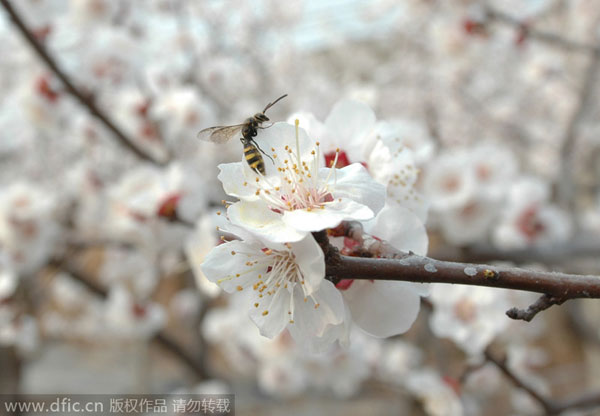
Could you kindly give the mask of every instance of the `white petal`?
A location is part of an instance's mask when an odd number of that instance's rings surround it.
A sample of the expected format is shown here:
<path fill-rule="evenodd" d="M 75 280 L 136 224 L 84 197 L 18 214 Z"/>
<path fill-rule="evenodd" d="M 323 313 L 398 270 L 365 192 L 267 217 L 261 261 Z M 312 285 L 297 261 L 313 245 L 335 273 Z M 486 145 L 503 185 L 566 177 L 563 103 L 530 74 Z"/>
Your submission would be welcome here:
<path fill-rule="evenodd" d="M 378 281 L 355 281 L 343 294 L 349 306 L 354 322 L 369 334 L 378 337 L 387 337 L 399 334 L 407 331 L 417 317 L 420 306 L 420 297 L 412 287 L 404 282 Z"/>
<path fill-rule="evenodd" d="M 291 294 L 287 289 L 281 288 L 271 295 L 263 292 L 263 298 L 255 297 L 255 302 L 252 306 L 250 312 L 250 317 L 260 330 L 261 335 L 271 338 L 277 335 L 283 330 L 290 320 L 289 309 Z"/>
<path fill-rule="evenodd" d="M 291 249 L 295 256 L 295 260 L 304 278 L 307 294 L 311 294 L 318 289 L 325 276 L 325 264 L 323 251 L 315 240 L 312 235 L 309 235 L 301 241 L 291 244 Z"/>
<path fill-rule="evenodd" d="M 323 336 L 328 326 L 342 324 L 344 317 L 344 304 L 342 296 L 332 283 L 327 280 L 323 280 L 318 291 L 307 297 L 306 298 L 300 285 L 296 285 L 293 292 L 294 300 L 294 313 L 293 315 L 294 323 L 289 325 L 292 333 L 301 338 L 308 338 L 318 336 Z M 318 303 L 319 307 L 315 307 Z"/>
<path fill-rule="evenodd" d="M 285 224 L 297 230 L 308 232 L 321 230 L 335 227 L 345 220 L 367 220 L 373 218 L 374 215 L 370 208 L 366 206 L 346 198 L 342 198 L 341 201 L 337 200 L 325 205 L 323 209 L 313 209 L 309 211 L 302 209 L 284 212 L 282 219 Z"/>
<path fill-rule="evenodd" d="M 284 222 L 281 214 L 278 214 L 269 209 L 267 205 L 260 201 L 250 202 L 241 201 L 231 205 L 228 209 L 227 213 L 232 224 L 240 226 L 266 240 L 278 243 L 298 241 L 305 237 L 307 233 L 296 229 Z"/>
<path fill-rule="evenodd" d="M 277 122 L 268 128 L 260 130 L 256 140 L 260 147 L 271 157 L 274 149 L 277 156 L 280 159 L 287 154 L 286 146 L 292 149 L 295 155 L 297 149 L 296 138 L 296 130 L 295 125 L 284 122 Z M 301 126 L 298 130 L 298 144 L 300 148 L 301 157 L 305 159 L 309 157 L 310 153 L 315 147 L 315 141 L 310 139 L 305 130 Z M 272 168 L 273 164 L 269 160 L 265 160 L 268 175 L 270 171 L 269 164 Z M 277 173 L 276 168 L 273 172 Z"/>
<path fill-rule="evenodd" d="M 337 146 L 345 150 L 353 161 L 362 161 L 362 151 L 367 137 L 374 127 L 376 119 L 375 115 L 370 107 L 363 103 L 349 100 L 343 100 L 336 103 L 325 121 L 325 125 L 329 140 Z"/>
<path fill-rule="evenodd" d="M 220 172 L 217 178 L 222 182 L 224 190 L 227 194 L 233 196 L 246 200 L 250 200 L 250 201 L 259 199 L 259 197 L 255 194 L 256 190 L 254 182 L 247 179 L 242 162 L 237 162 L 233 163 L 227 163 L 218 165 Z"/>
<path fill-rule="evenodd" d="M 426 255 L 428 247 L 428 236 L 424 225 L 416 215 L 408 209 L 397 205 L 392 206 L 386 205 L 382 211 L 377 215 L 375 219 L 366 223 L 364 228 L 368 233 L 388 242 L 394 247 L 399 250 L 406 251 L 411 251 L 419 255 Z"/>
<path fill-rule="evenodd" d="M 354 163 L 334 172 L 329 176 L 331 168 L 321 168 L 319 174 L 321 178 L 325 178 L 329 177 L 329 185 L 333 191 L 333 198 L 349 198 L 361 204 L 368 206 L 375 214 L 383 208 L 386 196 L 386 187 L 375 181 L 360 163 Z"/>
<path fill-rule="evenodd" d="M 242 241 L 232 241 L 227 243 L 219 245 L 209 252 L 201 266 L 202 271 L 209 280 L 216 283 L 226 291 L 230 293 L 239 290 L 238 286 L 243 288 L 249 286 L 257 281 L 258 275 L 266 273 L 267 266 L 260 268 L 255 266 L 249 267 L 246 262 L 255 260 L 264 256 L 259 247 Z"/>

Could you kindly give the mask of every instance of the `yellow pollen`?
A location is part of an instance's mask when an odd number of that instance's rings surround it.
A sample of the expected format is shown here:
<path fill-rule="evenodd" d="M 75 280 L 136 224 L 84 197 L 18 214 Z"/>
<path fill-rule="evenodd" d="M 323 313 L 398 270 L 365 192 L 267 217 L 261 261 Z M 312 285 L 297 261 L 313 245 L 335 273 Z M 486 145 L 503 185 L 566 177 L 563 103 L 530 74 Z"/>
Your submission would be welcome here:
<path fill-rule="evenodd" d="M 316 309 L 321 305 L 317 303 L 318 304 L 315 304 L 314 308 Z"/>
<path fill-rule="evenodd" d="M 257 308 L 259 305 L 259 303 L 254 303 L 254 306 Z"/>
<path fill-rule="evenodd" d="M 319 146 L 320 144 L 321 143 L 317 141 L 316 144 L 316 146 Z"/>
<path fill-rule="evenodd" d="M 238 291 L 242 291 L 243 289 L 243 287 L 238 285 L 236 288 Z"/>
<path fill-rule="evenodd" d="M 272 146 L 271 151 L 274 152 L 275 152 L 275 150 Z"/>
<path fill-rule="evenodd" d="M 338 148 L 336 148 L 336 153 L 339 153 L 340 151 L 340 149 Z"/>
<path fill-rule="evenodd" d="M 237 253 L 235 251 L 231 251 L 231 255 L 235 255 Z"/>
<path fill-rule="evenodd" d="M 264 310 L 266 311 L 263 311 L 262 315 L 264 316 L 268 315 L 268 310 Z"/>
<path fill-rule="evenodd" d="M 260 189 L 257 189 L 255 193 L 257 195 L 261 194 L 260 193 Z"/>
<path fill-rule="evenodd" d="M 255 179 L 256 182 L 259 182 L 259 178 L 257 176 Z"/>
<path fill-rule="evenodd" d="M 234 276 L 239 277 L 240 277 L 240 274 L 238 273 Z"/>
<path fill-rule="evenodd" d="M 289 323 L 292 324 L 294 323 L 294 320 L 290 320 Z"/>
<path fill-rule="evenodd" d="M 271 249 L 268 249 L 263 252 L 267 255 L 271 255 L 273 253 Z"/>
<path fill-rule="evenodd" d="M 299 119 L 295 119 L 295 126 L 298 127 L 300 122 Z"/>
<path fill-rule="evenodd" d="M 248 184 L 248 183 L 246 180 L 243 184 L 243 186 L 247 186 Z"/>
<path fill-rule="evenodd" d="M 306 301 L 308 300 L 305 296 L 304 301 L 304 302 L 308 302 Z"/>
<path fill-rule="evenodd" d="M 221 211 L 217 211 L 216 213 L 217 215 L 221 215 Z"/>

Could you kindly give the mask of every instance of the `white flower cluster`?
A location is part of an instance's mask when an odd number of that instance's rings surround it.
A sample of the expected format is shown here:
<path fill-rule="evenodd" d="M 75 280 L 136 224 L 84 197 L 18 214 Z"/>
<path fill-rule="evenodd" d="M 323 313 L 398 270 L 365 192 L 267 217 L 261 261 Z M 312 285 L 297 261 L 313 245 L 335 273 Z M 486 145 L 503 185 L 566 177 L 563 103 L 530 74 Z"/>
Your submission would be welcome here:
<path fill-rule="evenodd" d="M 227 194 L 239 200 L 229 205 L 218 230 L 230 238 L 209 252 L 201 267 L 203 274 L 226 291 L 247 294 L 251 318 L 263 335 L 272 338 L 286 330 L 301 344 L 312 350 L 323 350 L 334 342 L 347 343 L 352 322 L 376 337 L 387 337 L 407 331 L 418 314 L 421 296 L 428 292 L 425 285 L 400 282 L 356 281 L 349 275 L 335 286 L 325 275 L 326 266 L 323 252 L 312 233 L 331 230 L 345 221 L 361 221 L 374 237 L 385 240 L 399 249 L 425 254 L 427 247 L 427 237 L 423 223 L 427 207 L 412 187 L 416 180 L 416 172 L 409 149 L 388 142 L 377 132 L 374 113 L 366 105 L 345 100 L 336 105 L 323 125 L 309 114 L 308 132 L 296 124 L 279 123 L 260 131 L 256 141 L 266 152 L 264 175 L 254 170 L 244 161 L 220 165 L 219 177 Z M 330 240 L 344 249 L 345 241 Z"/>

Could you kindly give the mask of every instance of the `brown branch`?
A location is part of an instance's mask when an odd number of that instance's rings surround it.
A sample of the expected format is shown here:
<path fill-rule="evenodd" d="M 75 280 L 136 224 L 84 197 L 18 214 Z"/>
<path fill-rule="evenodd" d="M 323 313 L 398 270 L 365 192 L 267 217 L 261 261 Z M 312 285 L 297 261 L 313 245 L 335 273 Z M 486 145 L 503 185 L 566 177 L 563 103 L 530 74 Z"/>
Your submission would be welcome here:
<path fill-rule="evenodd" d="M 491 352 L 489 346 L 484 352 L 485 359 L 493 364 L 517 387 L 525 391 L 542 406 L 547 414 L 552 415 L 561 413 L 568 410 L 582 409 L 586 409 L 600 406 L 600 392 L 589 392 L 575 397 L 558 400 L 547 397 L 538 391 L 517 375 L 510 369 L 506 363 L 506 357 L 498 358 Z"/>
<path fill-rule="evenodd" d="M 120 130 L 108 116 L 96 106 L 92 99 L 77 88 L 63 70 L 59 67 L 57 63 L 42 44 L 38 42 L 21 17 L 12 6 L 9 0 L 0 0 L 0 3 L 6 11 L 17 28 L 29 44 L 52 71 L 63 83 L 67 91 L 89 110 L 89 112 L 105 125 L 124 146 L 141 159 L 163 166 L 167 162 L 157 160 L 138 147 L 133 140 Z"/>
<path fill-rule="evenodd" d="M 525 31 L 525 36 L 540 42 L 566 49 L 569 51 L 574 51 L 586 53 L 599 53 L 600 49 L 598 46 L 565 38 L 557 34 L 543 31 L 530 27 L 527 23 L 493 8 L 489 6 L 485 6 L 485 13 L 488 21 L 501 23 L 516 28 L 514 29 Z"/>
<path fill-rule="evenodd" d="M 200 380 L 207 378 L 207 372 L 206 367 L 202 359 L 198 359 L 188 352 L 169 335 L 165 331 L 161 331 L 155 335 L 153 340 L 162 346 L 190 368 Z M 65 271 L 70 276 L 82 284 L 97 296 L 104 298 L 108 296 L 107 290 L 96 282 L 92 280 L 75 268 L 69 265 L 63 260 L 52 260 L 48 265 Z"/>
<path fill-rule="evenodd" d="M 525 310 L 516 308 L 512 308 L 506 312 L 506 315 L 512 319 L 519 320 L 523 320 L 529 322 L 540 312 L 545 310 L 549 308 L 554 305 L 560 305 L 565 301 L 562 299 L 556 298 L 546 294 L 541 296 L 538 300 L 531 305 Z"/>
<path fill-rule="evenodd" d="M 575 191 L 574 181 L 573 177 L 576 163 L 574 156 L 577 139 L 577 130 L 587 110 L 590 106 L 590 101 L 593 96 L 594 86 L 597 74 L 600 67 L 600 53 L 595 51 L 586 70 L 579 94 L 577 105 L 568 121 L 561 147 L 561 173 L 559 177 L 563 178 L 557 182 L 557 193 L 558 201 L 563 207 L 572 209 L 575 201 L 574 195 Z"/>
<path fill-rule="evenodd" d="M 497 266 L 441 261 L 408 253 L 393 259 L 383 258 L 363 258 L 343 256 L 337 254 L 326 256 L 327 265 L 326 274 L 334 283 L 342 279 L 358 279 L 408 281 L 422 283 L 448 283 L 492 287 L 527 291 L 546 294 L 562 300 L 577 298 L 600 298 L 600 276 L 576 275 L 554 272 L 535 271 L 503 266 Z"/>
<path fill-rule="evenodd" d="M 560 413 L 567 410 L 582 409 L 586 409 L 600 406 L 600 392 L 589 392 L 583 394 L 580 396 L 568 399 L 563 400 L 555 404 L 555 413 Z"/>
<path fill-rule="evenodd" d="M 510 369 L 506 363 L 506 356 L 501 359 L 496 357 L 491 353 L 489 348 L 484 351 L 484 353 L 486 360 L 494 364 L 515 386 L 525 391 L 542 406 L 547 414 L 557 414 L 558 405 L 552 400 L 543 396 L 543 395 L 527 383 L 518 376 Z"/>

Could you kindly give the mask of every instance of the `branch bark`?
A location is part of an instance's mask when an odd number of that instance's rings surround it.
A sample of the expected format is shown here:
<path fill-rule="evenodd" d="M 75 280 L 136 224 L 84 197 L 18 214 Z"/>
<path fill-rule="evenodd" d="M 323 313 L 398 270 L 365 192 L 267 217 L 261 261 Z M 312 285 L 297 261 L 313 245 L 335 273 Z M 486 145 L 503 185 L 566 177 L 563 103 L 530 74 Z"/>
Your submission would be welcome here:
<path fill-rule="evenodd" d="M 550 295 L 562 301 L 577 298 L 600 298 L 600 276 L 577 275 L 555 272 L 534 271 L 517 268 L 442 261 L 407 253 L 398 258 L 364 258 L 344 256 L 338 254 L 332 255 L 330 250 L 326 255 L 326 275 L 335 283 L 341 279 L 358 279 L 408 281 L 422 283 L 448 283 L 492 287 L 527 291 Z"/>
<path fill-rule="evenodd" d="M 542 295 L 540 298 L 526 309 L 525 310 L 516 308 L 512 308 L 506 312 L 507 316 L 512 319 L 519 320 L 523 320 L 529 322 L 540 312 L 545 310 L 549 308 L 554 305 L 560 305 L 565 301 L 548 295 Z"/>
<path fill-rule="evenodd" d="M 42 44 L 38 42 L 21 17 L 11 4 L 9 0 L 0 0 L 0 3 L 26 41 L 37 54 L 42 59 L 55 75 L 55 76 L 61 80 L 69 94 L 76 98 L 94 116 L 110 130 L 122 145 L 128 149 L 139 158 L 157 165 L 164 166 L 167 162 L 158 160 L 151 156 L 136 145 L 133 139 L 128 136 L 116 126 L 109 116 L 98 108 L 91 98 L 78 89 L 63 70 L 59 66 Z"/>

